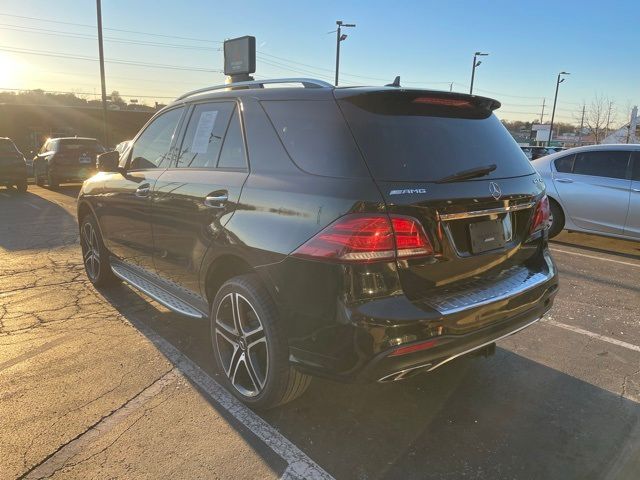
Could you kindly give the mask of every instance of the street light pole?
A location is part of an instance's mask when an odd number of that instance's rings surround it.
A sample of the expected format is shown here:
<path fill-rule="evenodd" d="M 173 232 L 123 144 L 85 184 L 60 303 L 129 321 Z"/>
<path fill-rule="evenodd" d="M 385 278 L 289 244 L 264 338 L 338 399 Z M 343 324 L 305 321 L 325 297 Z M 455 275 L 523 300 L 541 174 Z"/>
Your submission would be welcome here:
<path fill-rule="evenodd" d="M 475 69 L 483 62 L 481 61 L 477 61 L 477 57 L 480 56 L 488 56 L 488 53 L 476 52 L 474 54 L 473 61 L 472 72 L 470 88 L 470 94 L 473 94 L 473 90 L 475 74 Z"/>
<path fill-rule="evenodd" d="M 100 66 L 101 84 L 103 119 L 103 129 L 104 127 L 103 137 L 104 145 L 108 146 L 109 142 L 108 133 L 107 106 L 104 60 L 103 46 L 102 25 L 101 4 L 101 0 L 96 0 L 97 14 L 98 39 L 99 47 L 99 60 Z"/>
<path fill-rule="evenodd" d="M 336 33 L 337 33 L 336 40 L 336 57 L 335 80 L 335 86 L 338 86 L 339 76 L 340 49 L 340 45 L 342 41 L 346 40 L 347 35 L 341 33 L 341 27 L 356 27 L 356 24 L 345 24 L 340 20 L 336 21 L 337 28 Z"/>
<path fill-rule="evenodd" d="M 559 88 L 559 84 L 563 82 L 565 79 L 560 77 L 563 75 L 568 75 L 571 73 L 562 71 L 558 74 L 554 100 L 551 120 L 549 134 L 547 144 L 547 146 L 550 146 L 552 136 L 554 121 L 556 107 Z"/>

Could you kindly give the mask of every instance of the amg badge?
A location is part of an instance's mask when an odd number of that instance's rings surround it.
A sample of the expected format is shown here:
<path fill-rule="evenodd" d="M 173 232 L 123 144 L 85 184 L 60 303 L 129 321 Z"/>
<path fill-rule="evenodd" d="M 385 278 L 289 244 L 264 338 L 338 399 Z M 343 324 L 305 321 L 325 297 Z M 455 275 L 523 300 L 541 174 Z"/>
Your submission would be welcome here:
<path fill-rule="evenodd" d="M 427 193 L 427 190 L 423 188 L 419 188 L 415 189 L 402 189 L 392 190 L 388 193 L 391 195 L 414 194 L 423 194 Z"/>

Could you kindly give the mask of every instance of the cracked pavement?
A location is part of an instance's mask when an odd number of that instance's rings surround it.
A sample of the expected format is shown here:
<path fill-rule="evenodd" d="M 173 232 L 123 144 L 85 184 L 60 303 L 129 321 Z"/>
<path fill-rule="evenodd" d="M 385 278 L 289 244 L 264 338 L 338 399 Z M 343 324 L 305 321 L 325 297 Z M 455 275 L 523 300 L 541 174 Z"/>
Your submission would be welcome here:
<path fill-rule="evenodd" d="M 587 336 L 543 321 L 499 343 L 495 357 L 462 359 L 425 376 L 418 376 L 397 384 L 345 385 L 315 379 L 305 397 L 260 416 L 337 479 L 486 478 L 635 479 L 640 471 L 640 352 L 623 345 L 640 346 L 640 244 L 564 232 L 551 246 L 561 274 L 561 290 L 548 319 L 594 334 Z M 75 197 L 79 188 L 64 186 L 58 192 L 31 186 L 25 197 L 0 189 L 0 479 L 25 478 L 81 479 L 92 478 L 282 478 L 287 463 L 196 383 L 138 327 L 142 325 L 160 335 L 215 380 L 205 323 L 183 318 L 123 285 L 99 292 L 86 280 L 81 263 L 75 217 Z"/>

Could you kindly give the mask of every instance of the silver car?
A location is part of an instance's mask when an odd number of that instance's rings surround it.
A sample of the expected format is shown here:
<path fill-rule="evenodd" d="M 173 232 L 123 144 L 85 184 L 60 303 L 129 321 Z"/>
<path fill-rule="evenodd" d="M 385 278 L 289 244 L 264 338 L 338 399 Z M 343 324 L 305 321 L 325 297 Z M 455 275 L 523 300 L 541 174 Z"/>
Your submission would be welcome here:
<path fill-rule="evenodd" d="M 565 229 L 640 241 L 640 145 L 600 145 L 572 148 L 532 161 L 533 165 L 545 181 L 551 209 L 552 219 L 549 235 L 553 237 Z"/>

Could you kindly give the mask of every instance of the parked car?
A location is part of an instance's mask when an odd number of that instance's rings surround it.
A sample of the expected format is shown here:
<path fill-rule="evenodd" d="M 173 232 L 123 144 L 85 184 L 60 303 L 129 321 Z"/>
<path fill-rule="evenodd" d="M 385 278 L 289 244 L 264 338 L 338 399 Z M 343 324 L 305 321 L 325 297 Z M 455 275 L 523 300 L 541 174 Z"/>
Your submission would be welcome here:
<path fill-rule="evenodd" d="M 394 381 L 432 370 L 468 353 L 492 353 L 496 341 L 538 321 L 551 306 L 557 287 L 557 272 L 547 247 L 548 204 L 541 179 L 492 111 L 501 105 L 496 100 L 462 94 L 386 87 L 340 88 L 312 79 L 285 79 L 213 87 L 184 95 L 152 117 L 120 159 L 118 152 L 105 153 L 97 159 L 102 174 L 84 182 L 78 198 L 78 217 L 87 278 L 97 287 L 121 279 L 178 313 L 210 321 L 214 356 L 231 392 L 253 408 L 268 408 L 294 399 L 307 388 L 312 374 L 347 381 Z M 266 83 L 281 88 L 262 88 Z"/>
<path fill-rule="evenodd" d="M 34 159 L 33 164 L 35 183 L 41 186 L 46 184 L 52 188 L 57 188 L 60 183 L 83 181 L 96 173 L 96 156 L 106 150 L 95 138 L 70 137 L 47 139 Z"/>
<path fill-rule="evenodd" d="M 529 160 L 534 160 L 542 157 L 552 153 L 549 147 L 535 146 L 522 146 L 521 148 Z"/>
<path fill-rule="evenodd" d="M 568 149 L 537 160 L 532 163 L 544 180 L 547 188 L 552 217 L 549 236 L 556 236 L 564 229 L 592 233 L 633 240 L 640 240 L 640 145 L 630 145 L 620 144 L 587 146 Z"/>
<path fill-rule="evenodd" d="M 25 158 L 15 145 L 11 139 L 6 137 L 0 137 L 0 185 L 7 187 L 15 186 L 18 191 L 23 193 L 27 191 L 27 171 Z"/>

